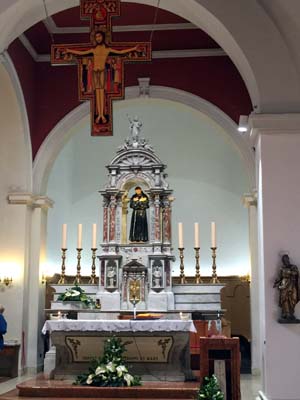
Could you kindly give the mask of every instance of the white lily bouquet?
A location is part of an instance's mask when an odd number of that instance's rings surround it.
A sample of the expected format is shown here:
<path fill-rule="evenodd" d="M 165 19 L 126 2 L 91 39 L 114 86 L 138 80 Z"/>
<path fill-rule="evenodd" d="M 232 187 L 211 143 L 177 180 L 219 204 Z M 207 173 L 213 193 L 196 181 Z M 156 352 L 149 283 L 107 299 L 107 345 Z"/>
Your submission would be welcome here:
<path fill-rule="evenodd" d="M 59 295 L 58 298 L 59 301 L 78 301 L 83 303 L 87 306 L 95 306 L 94 300 L 89 296 L 87 296 L 85 292 L 82 288 L 77 285 L 74 285 L 76 286 L 66 289 L 65 293 Z"/>
<path fill-rule="evenodd" d="M 141 384 L 141 378 L 130 374 L 126 365 L 123 354 L 126 350 L 125 346 L 120 338 L 112 337 L 105 341 L 103 356 L 98 359 L 93 360 L 89 369 L 89 372 L 81 375 L 77 377 L 75 384 L 79 385 L 100 386 L 111 386 L 115 387 L 126 386 L 136 386 Z"/>

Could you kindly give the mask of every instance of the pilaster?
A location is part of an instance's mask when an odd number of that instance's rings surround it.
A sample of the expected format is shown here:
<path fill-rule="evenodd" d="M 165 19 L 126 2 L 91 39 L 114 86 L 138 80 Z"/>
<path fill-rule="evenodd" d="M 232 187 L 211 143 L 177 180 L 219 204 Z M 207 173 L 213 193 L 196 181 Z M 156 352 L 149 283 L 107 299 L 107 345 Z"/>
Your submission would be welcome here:
<path fill-rule="evenodd" d="M 299 399 L 298 367 L 300 355 L 299 338 L 299 326 L 279 324 L 278 319 L 280 312 L 278 304 L 278 291 L 272 287 L 281 264 L 280 255 L 281 251 L 288 251 L 293 264 L 300 265 L 300 248 L 299 244 L 300 218 L 299 208 L 300 200 L 300 114 L 274 114 L 260 115 L 252 114 L 249 119 L 249 124 L 251 128 L 251 137 L 256 150 L 256 158 L 258 217 L 258 270 L 260 321 L 262 352 L 263 391 L 267 397 L 272 400 L 286 399 L 293 400 Z M 299 303 L 295 314 L 299 318 Z"/>
<path fill-rule="evenodd" d="M 251 318 L 251 369 L 253 375 L 259 375 L 261 371 L 261 346 L 260 323 L 259 289 L 258 253 L 257 230 L 257 192 L 253 191 L 252 193 L 248 193 L 243 196 L 243 204 L 248 210 L 249 241 L 251 266 L 250 281 L 250 296 Z"/>
<path fill-rule="evenodd" d="M 54 202 L 46 196 L 40 196 L 29 193 L 15 192 L 7 194 L 8 204 L 26 207 L 27 221 L 29 225 L 29 236 L 26 240 L 28 245 L 28 268 L 24 274 L 24 291 L 23 314 L 23 328 L 25 335 L 25 365 L 30 372 L 41 370 L 43 363 L 43 342 L 40 333 L 42 328 L 44 316 L 44 311 L 45 289 L 42 283 L 42 277 L 45 273 L 46 255 L 46 245 L 47 217 L 48 209 L 53 207 Z"/>

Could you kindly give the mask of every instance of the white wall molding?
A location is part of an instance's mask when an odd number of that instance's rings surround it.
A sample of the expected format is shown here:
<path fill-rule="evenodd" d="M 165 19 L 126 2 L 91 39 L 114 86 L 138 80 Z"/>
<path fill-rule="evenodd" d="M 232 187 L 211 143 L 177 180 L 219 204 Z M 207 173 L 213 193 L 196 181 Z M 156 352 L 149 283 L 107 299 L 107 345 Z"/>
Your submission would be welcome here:
<path fill-rule="evenodd" d="M 280 114 L 254 114 L 254 113 L 249 116 L 248 122 L 250 130 L 250 139 L 254 146 L 255 145 L 259 136 L 260 135 L 273 134 L 300 134 L 300 113 Z"/>
<path fill-rule="evenodd" d="M 35 195 L 31 193 L 20 193 L 12 192 L 14 193 L 9 193 L 7 197 L 8 203 L 12 205 L 25 205 L 34 208 L 40 208 L 45 210 L 46 209 L 53 208 L 54 204 L 54 201 L 49 198 L 50 197 L 44 196 Z"/>
<path fill-rule="evenodd" d="M 181 90 L 168 87 L 150 85 L 150 97 L 178 102 L 193 108 L 205 114 L 223 128 L 225 132 L 230 138 L 239 152 L 247 171 L 251 187 L 255 187 L 255 180 L 254 157 L 251 148 L 244 138 L 237 132 L 237 126 L 226 114 L 213 104 L 195 95 Z M 53 164 L 61 149 L 71 135 L 70 129 L 83 118 L 89 115 L 90 109 L 89 102 L 84 102 L 71 112 L 64 117 L 52 130 L 42 144 L 35 158 L 33 170 L 33 182 L 34 192 L 42 195 L 46 193 L 48 177 Z M 140 86 L 136 86 L 126 88 L 125 93 L 125 100 L 139 98 L 140 94 Z"/>
<path fill-rule="evenodd" d="M 46 186 L 50 170 L 58 154 L 71 135 L 70 129 L 90 113 L 90 105 L 88 101 L 81 104 L 64 117 L 52 130 L 45 139 L 38 151 L 33 164 L 33 188 L 35 193 L 45 194 L 46 190 Z"/>
<path fill-rule="evenodd" d="M 114 32 L 151 31 L 154 29 L 156 31 L 181 30 L 200 29 L 191 23 L 171 23 L 169 24 L 158 24 L 152 25 L 154 24 L 132 25 L 125 25 L 113 26 L 113 32 Z M 88 26 L 59 27 L 57 26 L 55 22 L 50 15 L 47 19 L 43 20 L 43 22 L 47 29 L 50 34 L 68 34 L 85 33 L 89 33 L 90 29 Z"/>
<path fill-rule="evenodd" d="M 294 111 L 299 109 L 299 78 L 293 61 L 286 43 L 270 17 L 258 2 L 247 2 L 246 6 L 238 9 L 238 15 L 235 2 L 228 2 L 226 11 L 220 2 L 210 2 L 206 0 L 162 0 L 159 6 L 163 9 L 175 13 L 206 32 L 221 46 L 234 62 L 246 83 L 253 104 L 258 112 L 273 112 Z M 0 15 L 0 24 L 3 28 L 0 40 L 0 52 L 7 48 L 12 41 L 37 22 L 45 19 L 45 10 L 42 2 L 34 0 L 14 0 Z M 47 0 L 46 4 L 49 16 L 79 4 L 79 0 Z M 157 0 L 127 0 L 136 3 L 157 6 Z M 270 46 L 270 38 L 272 38 L 272 43 L 276 43 L 276 46 Z M 256 51 L 253 51 L 253 43 L 257 44 Z M 272 65 L 272 73 L 270 73 L 269 65 Z M 235 14 L 238 18 L 232 18 Z M 264 53 L 264 57 L 259 56 Z"/>
<path fill-rule="evenodd" d="M 186 58 L 207 57 L 212 57 L 227 56 L 225 52 L 221 49 L 218 48 L 214 49 L 190 49 L 168 50 L 152 51 L 152 58 L 155 59 Z M 41 54 L 37 53 L 35 49 L 31 43 L 28 39 L 25 34 L 21 34 L 19 38 L 21 42 L 27 50 L 34 60 L 36 62 L 50 62 L 51 58 L 50 54 Z"/>

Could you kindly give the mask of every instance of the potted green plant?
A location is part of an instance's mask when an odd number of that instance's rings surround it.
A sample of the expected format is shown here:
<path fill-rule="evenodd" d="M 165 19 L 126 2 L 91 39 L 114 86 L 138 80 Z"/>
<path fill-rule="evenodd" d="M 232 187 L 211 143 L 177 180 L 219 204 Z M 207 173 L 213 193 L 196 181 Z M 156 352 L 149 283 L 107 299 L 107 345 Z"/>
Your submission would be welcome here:
<path fill-rule="evenodd" d="M 112 337 L 106 340 L 104 346 L 104 352 L 103 356 L 92 361 L 88 372 L 78 376 L 75 382 L 76 385 L 79 385 L 105 387 L 111 386 L 116 387 L 141 385 L 141 378 L 130 374 L 123 355 L 126 349 L 120 338 Z"/>
<path fill-rule="evenodd" d="M 89 296 L 87 296 L 84 290 L 76 284 L 76 285 L 70 288 L 67 288 L 65 292 L 59 295 L 57 300 L 62 302 L 66 304 L 69 304 L 74 305 L 74 301 L 78 303 L 79 307 L 75 307 L 80 309 L 82 304 L 84 308 L 91 307 L 95 307 L 95 303 L 93 299 Z"/>
<path fill-rule="evenodd" d="M 224 399 L 224 395 L 221 390 L 216 376 L 212 375 L 211 377 L 204 377 L 201 387 L 197 395 L 197 400 L 222 400 Z"/>

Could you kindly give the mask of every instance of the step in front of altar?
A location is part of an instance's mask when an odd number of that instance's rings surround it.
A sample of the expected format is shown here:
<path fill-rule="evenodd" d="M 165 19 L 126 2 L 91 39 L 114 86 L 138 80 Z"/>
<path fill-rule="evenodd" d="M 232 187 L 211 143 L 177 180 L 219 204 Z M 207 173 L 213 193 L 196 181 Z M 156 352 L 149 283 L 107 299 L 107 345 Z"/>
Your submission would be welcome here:
<path fill-rule="evenodd" d="M 174 294 L 175 302 L 175 309 L 179 311 L 196 311 L 200 310 L 207 313 L 212 312 L 217 312 L 222 310 L 221 301 L 221 290 L 224 286 L 224 284 L 175 284 L 172 289 Z"/>
<path fill-rule="evenodd" d="M 32 398 L 44 397 L 51 398 L 106 398 L 115 399 L 119 398 L 156 399 L 189 399 L 196 398 L 196 394 L 199 388 L 199 383 L 195 382 L 144 382 L 141 386 L 129 387 L 99 387 L 79 386 L 75 385 L 70 381 L 39 379 L 33 379 L 17 385 L 19 392 L 19 396 L 23 397 Z"/>

